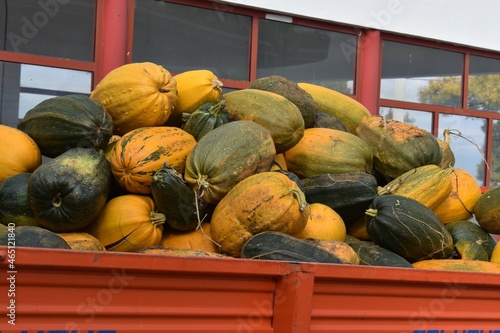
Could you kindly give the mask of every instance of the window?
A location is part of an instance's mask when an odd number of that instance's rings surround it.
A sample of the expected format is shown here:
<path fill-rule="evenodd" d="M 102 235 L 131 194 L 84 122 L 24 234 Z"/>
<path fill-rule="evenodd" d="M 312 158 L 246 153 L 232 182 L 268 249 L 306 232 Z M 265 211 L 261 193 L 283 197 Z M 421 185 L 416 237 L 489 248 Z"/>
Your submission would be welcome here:
<path fill-rule="evenodd" d="M 355 74 L 356 52 L 350 52 L 356 49 L 357 35 L 343 33 L 264 19 L 259 19 L 259 33 L 257 73 L 258 78 L 273 75 L 279 75 L 296 82 L 308 82 L 328 87 L 347 94 L 353 94 L 353 87 Z"/>
<path fill-rule="evenodd" d="M 393 40 L 389 37 L 382 42 L 382 71 L 380 86 L 380 114 L 389 119 L 397 119 L 424 128 L 442 139 L 444 130 L 452 130 L 451 147 L 456 159 L 455 167 L 464 169 L 473 175 L 481 186 L 492 186 L 500 183 L 500 157 L 500 127 L 498 123 L 500 106 L 500 60 L 471 54 L 467 51 L 441 45 L 432 47 Z M 490 148 L 488 146 L 488 137 L 492 137 Z"/>
<path fill-rule="evenodd" d="M 38 1 L 26 0 L 1 0 L 0 5 L 0 40 L 1 49 L 5 51 L 87 61 L 93 61 L 95 14 L 95 1 L 79 0 L 42 0 Z"/>
<path fill-rule="evenodd" d="M 157 1 L 145 0 L 137 0 L 135 4 L 134 25 L 133 62 L 151 61 L 162 65 L 173 74 L 193 69 L 208 69 L 221 78 L 249 81 L 249 77 L 250 35 L 252 18 L 246 15 Z"/>
<path fill-rule="evenodd" d="M 15 127 L 26 112 L 44 100 L 53 97 L 68 94 L 89 94 L 91 89 L 91 83 L 92 75 L 88 72 L 65 69 L 6 62 L 0 62 L 0 90 L 1 92 L 0 97 L 1 123 Z"/>

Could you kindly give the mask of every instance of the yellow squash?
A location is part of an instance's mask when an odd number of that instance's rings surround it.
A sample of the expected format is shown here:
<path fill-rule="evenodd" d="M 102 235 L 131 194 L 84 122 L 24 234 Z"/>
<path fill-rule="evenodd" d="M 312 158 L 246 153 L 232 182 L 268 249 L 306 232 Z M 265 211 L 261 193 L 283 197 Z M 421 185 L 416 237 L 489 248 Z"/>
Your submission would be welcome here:
<path fill-rule="evenodd" d="M 121 66 L 111 71 L 104 77 L 90 94 L 90 98 L 102 103 L 113 119 L 113 132 L 118 135 L 122 135 L 132 130 L 140 127 L 162 125 L 168 120 L 178 99 L 176 82 L 168 70 L 159 65 L 149 62 L 132 63 Z"/>
<path fill-rule="evenodd" d="M 356 128 L 365 117 L 371 116 L 371 114 L 367 108 L 356 100 L 349 96 L 329 88 L 309 83 L 304 83 L 302 82 L 297 85 L 311 95 L 316 105 L 319 112 L 324 112 L 334 116 L 340 120 L 347 128 L 350 132 L 354 134 Z"/>

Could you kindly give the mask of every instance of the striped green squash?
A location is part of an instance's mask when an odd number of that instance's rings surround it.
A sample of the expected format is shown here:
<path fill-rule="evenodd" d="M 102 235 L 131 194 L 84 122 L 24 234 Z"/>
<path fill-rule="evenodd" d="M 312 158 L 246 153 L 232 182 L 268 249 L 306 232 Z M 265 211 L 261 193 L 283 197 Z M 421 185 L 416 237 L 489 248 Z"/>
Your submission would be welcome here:
<path fill-rule="evenodd" d="M 453 251 L 454 247 L 453 239 L 450 233 L 440 221 L 432 210 L 414 199 L 398 195 L 383 195 L 375 198 L 370 206 L 366 211 L 366 229 L 370 237 L 376 244 L 393 252 L 412 262 L 428 259 L 444 259 L 450 257 Z"/>

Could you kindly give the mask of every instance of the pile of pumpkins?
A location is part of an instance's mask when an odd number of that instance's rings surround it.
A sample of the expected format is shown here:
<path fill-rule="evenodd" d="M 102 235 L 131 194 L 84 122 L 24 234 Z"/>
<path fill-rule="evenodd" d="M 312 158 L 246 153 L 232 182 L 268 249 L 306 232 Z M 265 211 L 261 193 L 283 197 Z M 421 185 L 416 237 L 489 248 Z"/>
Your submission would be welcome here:
<path fill-rule="evenodd" d="M 445 130 L 443 141 L 417 126 L 373 115 L 353 98 L 319 85 L 294 81 L 275 75 L 256 79 L 245 89 L 223 92 L 221 81 L 208 69 L 191 70 L 174 75 L 158 64 L 145 62 L 123 65 L 108 73 L 89 95 L 68 95 L 47 99 L 28 111 L 16 128 L 0 125 L 0 147 L 3 158 L 0 164 L 0 244 L 15 236 L 17 246 L 52 247 L 81 250 L 135 252 L 151 254 L 298 261 L 421 268 L 500 272 L 500 248 L 491 234 L 500 234 L 500 186 L 483 192 L 473 176 L 465 170 L 454 167 L 454 156 L 449 144 L 450 132 Z"/>

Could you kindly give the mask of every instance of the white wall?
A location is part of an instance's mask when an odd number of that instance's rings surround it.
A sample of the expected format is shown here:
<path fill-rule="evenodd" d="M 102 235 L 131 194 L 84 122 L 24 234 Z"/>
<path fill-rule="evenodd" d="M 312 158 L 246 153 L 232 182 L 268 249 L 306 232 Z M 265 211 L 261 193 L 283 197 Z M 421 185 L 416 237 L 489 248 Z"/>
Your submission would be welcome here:
<path fill-rule="evenodd" d="M 310 18 L 370 28 L 412 36 L 416 36 L 455 44 L 496 51 L 500 51 L 500 0 L 220 0 L 220 3 L 256 8 L 274 13 Z"/>

